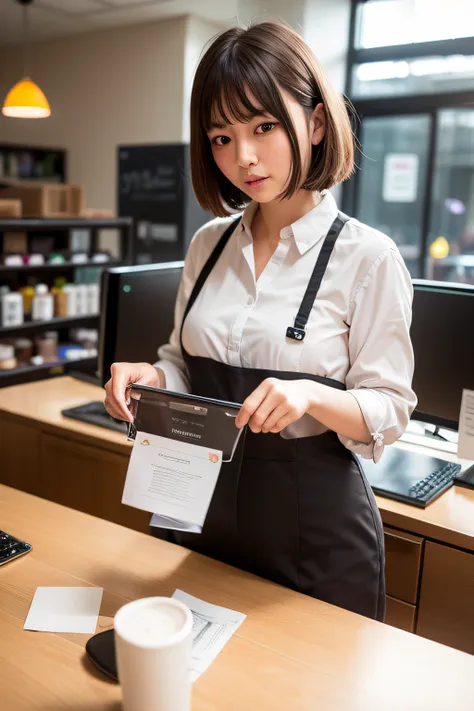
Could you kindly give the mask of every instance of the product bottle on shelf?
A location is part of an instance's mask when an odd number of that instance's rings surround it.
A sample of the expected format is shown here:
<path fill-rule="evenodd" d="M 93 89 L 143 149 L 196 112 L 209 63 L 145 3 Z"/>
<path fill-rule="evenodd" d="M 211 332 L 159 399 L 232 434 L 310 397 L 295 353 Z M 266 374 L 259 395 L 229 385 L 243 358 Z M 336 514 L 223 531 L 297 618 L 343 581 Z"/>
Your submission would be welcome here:
<path fill-rule="evenodd" d="M 22 287 L 20 290 L 23 296 L 23 304 L 24 314 L 26 318 L 31 318 L 32 307 L 33 299 L 35 295 L 35 288 L 29 284 L 28 286 Z"/>
<path fill-rule="evenodd" d="M 37 284 L 32 305 L 32 320 L 37 321 L 35 320 L 46 321 L 51 320 L 54 316 L 54 297 L 48 290 L 47 284 Z"/>
<path fill-rule="evenodd" d="M 66 279 L 62 277 L 59 277 L 54 280 L 54 284 L 51 290 L 54 300 L 54 317 L 66 317 L 69 315 L 68 310 L 68 293 L 63 290 L 66 283 Z"/>
<path fill-rule="evenodd" d="M 77 304 L 77 292 L 76 285 L 71 283 L 67 283 L 63 288 L 63 292 L 67 294 L 67 314 L 69 317 L 78 315 Z"/>
<path fill-rule="evenodd" d="M 58 348 L 58 331 L 46 331 L 46 332 L 39 334 L 36 339 L 36 346 L 38 355 L 42 356 L 44 363 L 55 362 L 58 358 L 57 350 Z"/>
<path fill-rule="evenodd" d="M 0 370 L 8 370 L 16 368 L 17 362 L 14 353 L 14 346 L 7 344 L 0 344 Z"/>
<path fill-rule="evenodd" d="M 95 283 L 87 284 L 87 313 L 91 315 L 95 315 L 99 313 L 100 309 L 100 289 L 99 284 Z"/>
<path fill-rule="evenodd" d="M 33 355 L 33 343 L 31 339 L 27 338 L 19 338 L 14 341 L 13 345 L 15 352 L 15 356 L 19 365 L 25 366 L 30 364 L 31 359 Z"/>
<path fill-rule="evenodd" d="M 3 327 L 11 327 L 21 325 L 24 319 L 23 304 L 23 297 L 21 293 L 17 292 L 8 292 L 2 298 L 2 323 Z"/>
<path fill-rule="evenodd" d="M 77 316 L 83 316 L 88 315 L 88 285 L 84 284 L 76 284 Z"/>

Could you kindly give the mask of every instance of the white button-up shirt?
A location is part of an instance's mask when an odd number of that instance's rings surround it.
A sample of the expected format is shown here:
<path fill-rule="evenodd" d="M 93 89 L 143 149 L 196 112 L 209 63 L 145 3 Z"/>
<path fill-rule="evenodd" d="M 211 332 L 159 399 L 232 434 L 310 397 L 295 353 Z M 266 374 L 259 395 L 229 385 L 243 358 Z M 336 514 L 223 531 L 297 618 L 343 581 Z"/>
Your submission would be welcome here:
<path fill-rule="evenodd" d="M 183 331 L 183 344 L 190 355 L 207 357 L 233 366 L 297 372 L 327 377 L 344 383 L 359 405 L 373 440 L 368 445 L 339 435 L 339 439 L 347 448 L 368 458 L 380 459 L 384 444 L 393 443 L 403 433 L 417 401 L 411 385 L 415 361 L 409 334 L 413 290 L 410 276 L 395 243 L 385 235 L 352 219 L 343 228 L 337 240 L 308 321 L 304 341 L 286 338 L 286 328 L 293 325 L 324 240 L 338 212 L 333 196 L 326 192 L 322 198 L 315 192 L 315 207 L 300 219 L 281 230 L 279 244 L 260 277 L 256 281 L 251 226 L 258 204 L 253 201 L 244 211 L 242 220 L 227 244 L 187 317 Z M 168 343 L 159 348 L 157 365 L 163 369 L 169 390 L 189 392 L 190 386 L 179 342 L 182 317 L 193 286 L 207 259 L 227 227 L 237 216 L 216 218 L 199 229 L 189 247 L 175 309 L 175 328 Z M 308 414 L 283 430 L 281 436 L 291 438 L 321 434 L 327 429 Z"/>

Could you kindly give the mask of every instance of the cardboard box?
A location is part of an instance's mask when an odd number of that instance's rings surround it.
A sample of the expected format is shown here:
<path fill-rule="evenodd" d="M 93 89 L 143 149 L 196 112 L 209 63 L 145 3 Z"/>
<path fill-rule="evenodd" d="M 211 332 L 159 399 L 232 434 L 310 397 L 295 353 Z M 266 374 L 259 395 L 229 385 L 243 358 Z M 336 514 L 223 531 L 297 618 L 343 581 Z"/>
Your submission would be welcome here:
<path fill-rule="evenodd" d="M 84 187 L 80 185 L 75 185 L 44 183 L 23 181 L 0 187 L 0 200 L 17 200 L 21 201 L 23 217 L 36 218 L 61 218 L 65 219 L 82 217 L 85 209 L 85 200 Z"/>
<path fill-rule="evenodd" d="M 22 218 L 22 207 L 21 200 L 17 199 L 0 199 L 0 218 L 7 219 L 18 218 Z"/>

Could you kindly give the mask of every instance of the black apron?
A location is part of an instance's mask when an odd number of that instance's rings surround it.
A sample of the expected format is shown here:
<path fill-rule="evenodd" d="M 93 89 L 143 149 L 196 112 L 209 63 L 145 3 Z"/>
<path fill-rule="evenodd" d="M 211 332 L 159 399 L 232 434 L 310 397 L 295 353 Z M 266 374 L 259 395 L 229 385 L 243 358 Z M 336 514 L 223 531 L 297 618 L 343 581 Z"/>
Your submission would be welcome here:
<path fill-rule="evenodd" d="M 305 438 L 283 439 L 279 434 L 265 433 L 254 434 L 246 427 L 231 462 L 223 464 L 201 535 L 174 531 L 173 540 L 179 544 L 319 599 L 383 622 L 385 607 L 383 527 L 374 496 L 354 455 L 343 445 L 333 431 Z M 344 384 L 328 378 L 297 372 L 236 367 L 204 357 L 191 356 L 182 346 L 184 320 L 241 218 L 228 227 L 200 273 L 188 302 L 181 328 L 181 345 L 193 394 L 240 403 L 265 379 L 271 377 L 288 380 L 308 379 L 344 390 Z M 336 240 L 348 218 L 340 212 L 324 241 L 292 331 L 303 334 Z"/>

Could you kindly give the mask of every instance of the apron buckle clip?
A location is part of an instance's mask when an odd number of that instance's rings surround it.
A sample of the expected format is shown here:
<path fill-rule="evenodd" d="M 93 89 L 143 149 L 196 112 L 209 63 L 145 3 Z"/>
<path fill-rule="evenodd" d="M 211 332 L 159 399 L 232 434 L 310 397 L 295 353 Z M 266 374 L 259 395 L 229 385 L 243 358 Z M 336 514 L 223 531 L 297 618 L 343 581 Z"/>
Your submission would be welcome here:
<path fill-rule="evenodd" d="M 300 328 L 292 327 L 287 327 L 286 333 L 286 337 L 298 341 L 303 341 L 305 337 L 305 330 Z"/>

